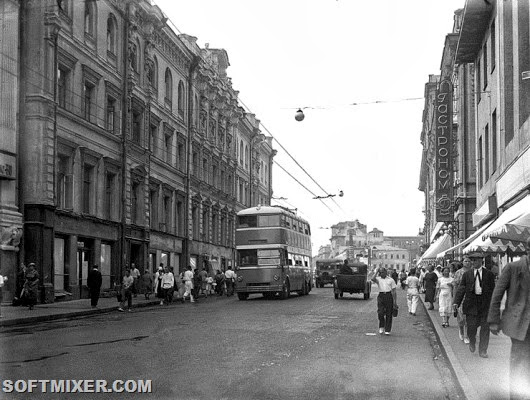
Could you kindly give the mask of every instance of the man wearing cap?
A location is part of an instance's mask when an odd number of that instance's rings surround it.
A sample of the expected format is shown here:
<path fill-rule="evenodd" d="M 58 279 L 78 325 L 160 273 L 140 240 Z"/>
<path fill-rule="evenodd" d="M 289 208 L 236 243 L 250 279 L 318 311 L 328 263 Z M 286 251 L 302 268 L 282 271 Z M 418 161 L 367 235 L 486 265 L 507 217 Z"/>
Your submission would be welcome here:
<path fill-rule="evenodd" d="M 472 268 L 463 274 L 461 282 L 457 289 L 453 302 L 453 307 L 456 311 L 463 301 L 462 309 L 466 317 L 469 341 L 469 349 L 474 354 L 476 347 L 476 337 L 479 326 L 480 328 L 479 356 L 483 358 L 488 358 L 487 352 L 489 341 L 489 335 L 490 331 L 487 319 L 490 302 L 495 285 L 495 277 L 492 272 L 483 267 L 482 257 L 478 252 L 466 255 L 471 259 L 472 264 Z"/>
<path fill-rule="evenodd" d="M 507 264 L 503 269 L 493 293 L 488 316 L 490 331 L 496 336 L 501 329 L 505 335 L 510 336 L 512 343 L 510 357 L 510 399 L 530 399 L 530 237 L 525 242 L 526 254 L 517 261 Z M 507 292 L 505 307 L 501 317 L 500 306 L 505 292 Z"/>

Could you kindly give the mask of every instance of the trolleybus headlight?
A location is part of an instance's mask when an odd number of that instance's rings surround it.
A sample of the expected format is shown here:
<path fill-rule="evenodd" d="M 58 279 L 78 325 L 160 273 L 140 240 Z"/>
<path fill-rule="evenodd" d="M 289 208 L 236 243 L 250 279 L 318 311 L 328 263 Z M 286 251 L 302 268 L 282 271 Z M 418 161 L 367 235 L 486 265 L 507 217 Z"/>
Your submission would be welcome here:
<path fill-rule="evenodd" d="M 278 281 L 279 280 L 279 276 L 278 275 L 274 275 L 273 277 L 274 281 Z"/>
<path fill-rule="evenodd" d="M 242 282 L 243 281 L 243 277 L 242 276 L 238 276 L 237 279 L 238 282 Z"/>

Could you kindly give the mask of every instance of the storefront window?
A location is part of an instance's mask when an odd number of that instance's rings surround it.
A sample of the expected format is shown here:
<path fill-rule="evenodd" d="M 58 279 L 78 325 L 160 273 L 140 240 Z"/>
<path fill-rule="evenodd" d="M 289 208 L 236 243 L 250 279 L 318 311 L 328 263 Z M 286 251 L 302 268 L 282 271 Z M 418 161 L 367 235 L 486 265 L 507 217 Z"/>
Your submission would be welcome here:
<path fill-rule="evenodd" d="M 107 289 L 111 287 L 111 262 L 112 246 L 109 244 L 103 244 L 102 242 L 101 248 L 100 271 L 102 275 L 102 289 Z"/>

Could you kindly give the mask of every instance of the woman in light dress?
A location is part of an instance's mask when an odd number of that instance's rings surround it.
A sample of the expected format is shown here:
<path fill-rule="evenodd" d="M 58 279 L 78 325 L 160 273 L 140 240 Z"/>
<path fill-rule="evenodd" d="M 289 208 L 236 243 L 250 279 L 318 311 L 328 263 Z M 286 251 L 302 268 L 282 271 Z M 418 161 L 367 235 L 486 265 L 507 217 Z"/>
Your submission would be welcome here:
<path fill-rule="evenodd" d="M 467 332 L 467 324 L 466 317 L 462 310 L 462 303 L 458 309 L 457 316 L 457 320 L 459 327 L 459 337 L 465 344 L 469 344 L 469 340 Z M 465 257 L 464 256 L 461 269 L 457 263 L 457 270 L 455 273 L 453 284 L 455 289 L 456 290 L 460 284 L 463 274 L 468 271 L 471 267 L 471 261 L 469 257 Z"/>
<path fill-rule="evenodd" d="M 437 296 L 439 303 L 439 312 L 442 319 L 442 327 L 449 327 L 449 318 L 452 311 L 453 285 L 454 278 L 450 277 L 450 267 L 444 267 L 442 271 L 442 277 L 438 279 L 436 288 L 437 292 L 436 298 Z"/>

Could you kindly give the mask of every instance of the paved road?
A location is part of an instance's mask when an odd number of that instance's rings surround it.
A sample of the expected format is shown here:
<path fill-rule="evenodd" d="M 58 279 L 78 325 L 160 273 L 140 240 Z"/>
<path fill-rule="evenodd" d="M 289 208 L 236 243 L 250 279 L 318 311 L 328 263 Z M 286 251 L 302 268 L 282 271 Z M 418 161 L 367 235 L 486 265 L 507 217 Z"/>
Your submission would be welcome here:
<path fill-rule="evenodd" d="M 0 370 L 3 379 L 102 379 L 111 380 L 152 379 L 152 395 L 107 393 L 96 396 L 103 399 L 145 398 L 172 399 L 412 399 L 464 399 L 443 356 L 424 310 L 420 309 L 417 318 L 407 314 L 404 293 L 399 289 L 400 316 L 396 318 L 392 336 L 373 335 L 377 330 L 375 292 L 368 302 L 357 295 L 334 300 L 331 288 L 315 289 L 307 296 L 268 300 L 256 295 L 240 302 L 236 297 L 224 298 L 211 297 L 196 304 L 179 304 L 140 309 L 131 313 L 113 313 L 69 321 L 48 322 L 24 327 L 3 328 L 0 332 L 1 357 Z M 58 395 L 32 393 L 31 398 L 72 398 L 72 394 Z M 7 398 L 29 398 L 25 395 L 3 395 Z"/>

